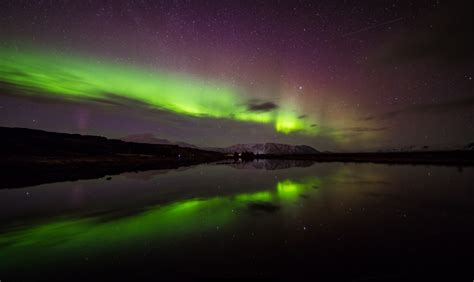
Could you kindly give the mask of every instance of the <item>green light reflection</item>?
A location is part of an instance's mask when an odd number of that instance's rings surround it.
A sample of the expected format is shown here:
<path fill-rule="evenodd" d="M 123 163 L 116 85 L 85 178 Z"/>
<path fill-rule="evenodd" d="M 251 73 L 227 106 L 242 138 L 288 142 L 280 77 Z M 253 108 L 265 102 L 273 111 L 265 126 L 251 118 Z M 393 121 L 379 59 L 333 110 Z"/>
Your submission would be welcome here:
<path fill-rule="evenodd" d="M 269 190 L 203 199 L 191 199 L 164 205 L 156 206 L 132 215 L 114 218 L 107 218 L 107 216 L 99 216 L 64 218 L 58 218 L 51 221 L 0 234 L 0 270 L 20 264 L 31 263 L 38 263 L 38 258 L 42 258 L 40 263 L 70 256 L 76 256 L 82 253 L 97 253 L 133 245 L 144 241 L 165 242 L 170 239 L 175 240 L 189 235 L 216 230 L 216 226 L 223 229 L 234 223 L 239 216 L 245 215 L 240 212 L 246 209 L 248 204 L 254 202 L 271 202 L 275 204 L 283 204 L 289 200 L 294 200 L 299 194 L 321 183 L 317 177 L 298 181 L 288 179 L 277 182 L 276 187 Z"/>

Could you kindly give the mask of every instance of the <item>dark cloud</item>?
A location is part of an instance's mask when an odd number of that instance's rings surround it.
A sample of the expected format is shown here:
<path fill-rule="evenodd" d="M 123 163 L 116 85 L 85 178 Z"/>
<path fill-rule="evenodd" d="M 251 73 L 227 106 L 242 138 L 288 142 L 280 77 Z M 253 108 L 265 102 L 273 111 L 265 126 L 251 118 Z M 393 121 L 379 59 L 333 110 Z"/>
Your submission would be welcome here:
<path fill-rule="evenodd" d="M 122 106 L 135 108 L 150 109 L 152 108 L 157 109 L 154 106 L 145 102 L 140 101 L 136 99 L 132 99 L 116 93 L 102 93 L 101 98 L 97 98 L 97 101 L 107 104 L 118 106 Z"/>
<path fill-rule="evenodd" d="M 272 102 L 266 102 L 250 101 L 247 107 L 249 111 L 258 112 L 266 112 L 274 110 L 278 108 L 278 105 Z"/>
<path fill-rule="evenodd" d="M 397 117 L 401 115 L 410 114 L 432 114 L 447 113 L 461 110 L 474 108 L 474 97 L 466 97 L 466 98 L 439 103 L 417 105 L 397 110 L 384 113 L 380 115 L 367 116 L 361 119 L 366 121 L 373 120 L 383 120 L 392 119 Z"/>
<path fill-rule="evenodd" d="M 79 96 L 77 97 L 73 96 L 69 97 L 65 95 L 53 95 L 50 93 L 35 89 L 23 88 L 16 85 L 0 82 L 0 95 L 7 97 L 13 97 L 21 99 L 25 99 L 29 101 L 41 104 L 70 105 L 75 105 L 93 107 L 97 107 L 104 110 L 111 109 L 125 109 L 139 111 L 142 115 L 148 113 L 161 116 L 167 114 L 167 111 L 161 110 L 146 103 L 138 100 L 127 98 L 115 93 L 104 93 L 98 97 L 87 97 L 87 99 Z"/>

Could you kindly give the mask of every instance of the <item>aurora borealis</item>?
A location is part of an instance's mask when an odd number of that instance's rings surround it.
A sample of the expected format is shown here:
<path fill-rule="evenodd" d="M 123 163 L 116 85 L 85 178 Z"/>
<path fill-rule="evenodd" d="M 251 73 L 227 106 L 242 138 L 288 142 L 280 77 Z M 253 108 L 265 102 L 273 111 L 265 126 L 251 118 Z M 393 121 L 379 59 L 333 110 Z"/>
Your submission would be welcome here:
<path fill-rule="evenodd" d="M 474 102 L 474 0 L 16 0 L 0 0 L 0 216 L 0 281 L 309 281 L 474 281 Z"/>
<path fill-rule="evenodd" d="M 0 17 L 0 126 L 24 127 L 54 131 L 97 135 L 118 138 L 133 134 L 151 133 L 157 137 L 186 142 L 201 146 L 227 146 L 238 143 L 274 142 L 310 145 L 322 150 L 370 150 L 427 146 L 440 148 L 464 146 L 474 140 L 473 101 L 472 18 L 468 12 L 473 3 L 458 1 L 381 1 L 373 4 L 347 1 L 295 1 L 234 3 L 230 1 L 3 1 Z"/>
<path fill-rule="evenodd" d="M 95 101 L 114 102 L 114 98 L 131 100 L 142 104 L 146 107 L 169 111 L 173 113 L 197 117 L 223 118 L 244 121 L 274 124 L 278 132 L 288 133 L 299 131 L 308 134 L 315 133 L 316 129 L 307 121 L 298 118 L 299 114 L 295 110 L 287 109 L 280 109 L 270 112 L 249 111 L 247 104 L 238 90 L 225 85 L 200 81 L 188 76 L 135 69 L 133 66 L 113 64 L 99 64 L 87 59 L 32 53 L 13 52 L 8 50 L 1 50 L 1 78 L 2 82 L 13 85 L 27 93 L 46 93 L 50 98 L 57 99 Z"/>

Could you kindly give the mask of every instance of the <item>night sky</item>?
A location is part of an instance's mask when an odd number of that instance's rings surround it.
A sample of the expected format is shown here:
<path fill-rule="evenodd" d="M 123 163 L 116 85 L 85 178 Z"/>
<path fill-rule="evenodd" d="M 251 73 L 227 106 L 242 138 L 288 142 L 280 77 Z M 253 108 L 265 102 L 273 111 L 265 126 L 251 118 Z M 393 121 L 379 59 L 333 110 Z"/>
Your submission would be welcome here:
<path fill-rule="evenodd" d="M 473 1 L 178 1 L 35 1 L 5 0 L 0 3 L 0 125 L 104 136 L 118 138 L 132 134 L 151 133 L 157 137 L 187 142 L 202 146 L 226 146 L 239 143 L 274 142 L 311 145 L 320 150 L 373 150 L 427 145 L 433 148 L 463 146 L 474 141 Z"/>

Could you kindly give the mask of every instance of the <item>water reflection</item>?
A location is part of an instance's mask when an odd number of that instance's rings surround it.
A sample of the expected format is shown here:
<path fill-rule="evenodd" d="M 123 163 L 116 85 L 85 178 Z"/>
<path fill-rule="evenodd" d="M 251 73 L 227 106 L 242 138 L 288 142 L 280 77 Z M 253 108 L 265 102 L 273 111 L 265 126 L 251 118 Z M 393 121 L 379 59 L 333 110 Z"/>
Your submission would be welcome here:
<path fill-rule="evenodd" d="M 322 183 L 316 178 L 310 178 L 298 181 L 287 179 L 278 181 L 276 186 L 264 191 L 206 198 L 196 198 L 150 207 L 136 214 L 128 215 L 108 213 L 103 213 L 99 215 L 68 217 L 61 217 L 55 220 L 29 226 L 23 226 L 3 233 L 0 237 L 0 248 L 2 256 L 8 260 L 2 262 L 2 266 L 14 265 L 27 258 L 31 259 L 35 257 L 53 256 L 57 258 L 71 254 L 80 247 L 87 247 L 95 250 L 130 244 L 152 238 L 156 240 L 164 240 L 184 236 L 193 232 L 202 232 L 209 229 L 224 228 L 234 220 L 238 214 L 248 209 L 266 211 L 275 211 L 282 203 L 297 199 L 298 195 Z"/>
<path fill-rule="evenodd" d="M 286 262 L 289 272 L 294 271 L 293 263 L 305 259 L 309 254 L 320 263 L 331 263 L 332 255 L 323 255 L 332 250 L 335 258 L 354 262 L 347 249 L 361 249 L 367 256 L 393 256 L 400 241 L 409 239 L 419 243 L 414 230 L 418 230 L 423 243 L 416 246 L 426 251 L 439 241 L 451 238 L 439 234 L 440 227 L 463 232 L 465 236 L 456 237 L 456 242 L 465 244 L 473 233 L 470 223 L 474 216 L 474 196 L 470 184 L 474 174 L 460 174 L 454 169 L 443 168 L 370 165 L 317 164 L 312 166 L 275 169 L 265 170 L 267 166 L 245 164 L 243 169 L 238 169 L 233 165 L 205 165 L 179 170 L 130 173 L 114 176 L 111 180 L 101 179 L 42 185 L 34 188 L 0 190 L 0 273 L 10 273 L 14 276 L 35 273 L 35 269 L 55 269 L 60 265 L 69 271 L 85 267 L 103 266 L 106 261 L 116 257 L 123 264 L 137 268 L 161 261 L 164 268 L 182 267 L 182 261 L 202 267 L 208 263 L 226 267 L 222 257 L 231 258 L 232 263 L 252 273 L 247 261 L 259 257 L 263 260 L 258 264 L 270 277 L 275 265 Z M 366 243 L 384 247 L 379 252 L 365 248 Z M 84 260 L 95 262 L 88 266 L 80 265 Z M 441 249 L 437 250 L 452 255 L 451 249 Z M 414 260 L 419 260 L 420 254 L 412 253 Z M 195 257 L 194 252 L 198 252 L 203 256 Z M 219 241 L 219 248 L 211 247 Z M 473 248 L 464 246 L 467 252 Z"/>
<path fill-rule="evenodd" d="M 268 170 L 285 169 L 295 167 L 309 167 L 316 163 L 315 161 L 307 160 L 289 160 L 267 159 L 259 159 L 252 161 L 240 161 L 226 162 L 226 164 L 238 169 L 263 169 Z"/>

